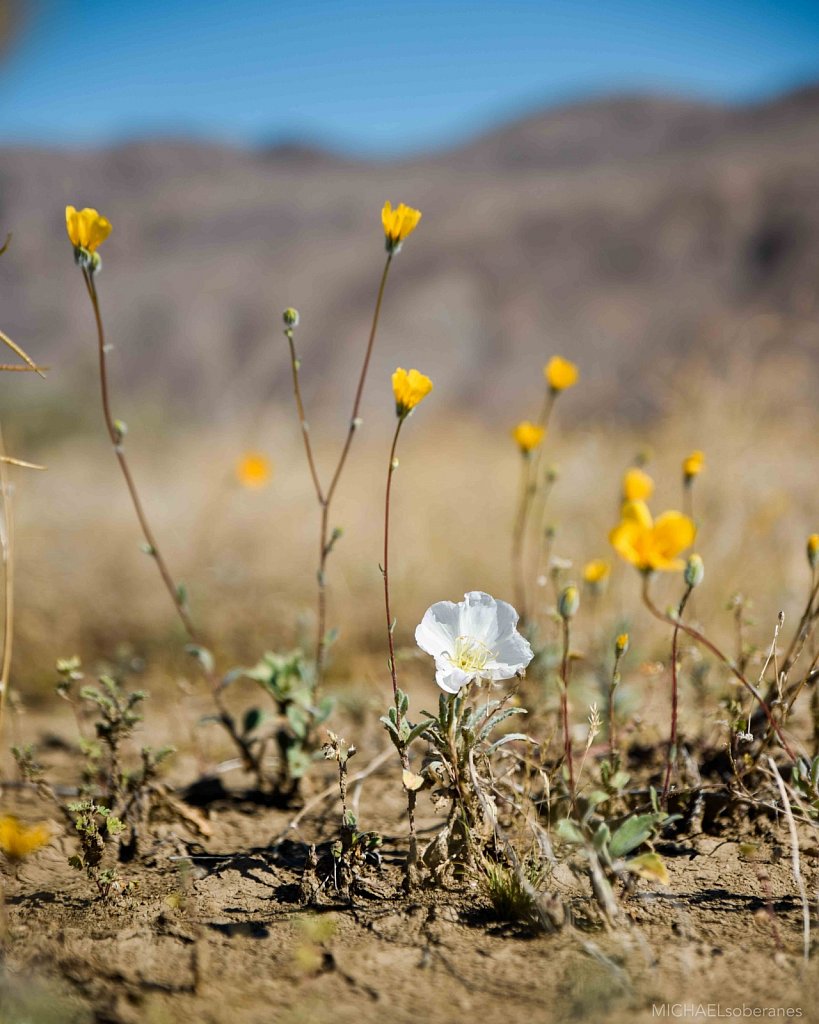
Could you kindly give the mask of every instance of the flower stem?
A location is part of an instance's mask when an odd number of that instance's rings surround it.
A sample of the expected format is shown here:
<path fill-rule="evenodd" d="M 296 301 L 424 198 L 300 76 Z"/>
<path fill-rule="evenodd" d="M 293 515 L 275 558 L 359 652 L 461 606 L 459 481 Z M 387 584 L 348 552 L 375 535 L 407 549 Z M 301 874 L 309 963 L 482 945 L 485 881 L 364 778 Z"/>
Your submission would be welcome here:
<path fill-rule="evenodd" d="M 317 499 L 321 506 L 325 502 L 314 458 L 308 423 L 306 419 L 300 384 L 300 379 L 299 375 L 300 363 L 295 350 L 294 334 L 292 327 L 288 327 L 284 332 L 288 342 L 290 352 L 294 394 L 303 438 L 306 456 Z"/>
<path fill-rule="evenodd" d="M 515 598 L 516 603 L 522 622 L 526 622 L 528 617 L 527 612 L 524 555 L 526 528 L 532 490 L 531 482 L 531 457 L 528 453 L 522 456 L 522 464 L 521 483 L 516 517 L 513 531 L 512 550 L 512 562 Z"/>
<path fill-rule="evenodd" d="M 564 759 L 568 769 L 569 791 L 572 807 L 574 804 L 576 795 L 572 751 L 568 702 L 568 691 L 570 671 L 570 627 L 568 617 L 563 617 L 562 622 L 562 628 L 563 646 L 561 664 L 561 707 L 564 741 Z"/>
<path fill-rule="evenodd" d="M 107 368 L 107 349 L 103 324 L 97 292 L 93 277 L 88 270 L 83 269 L 83 276 L 94 313 L 98 338 L 99 369 L 102 404 L 106 428 L 128 489 L 132 504 L 149 551 L 154 560 L 182 623 L 191 641 L 200 643 L 200 637 L 162 555 L 143 508 L 142 503 L 122 447 L 122 437 L 111 412 Z"/>
<path fill-rule="evenodd" d="M 316 651 L 316 690 L 320 687 L 323 680 L 326 655 L 326 616 L 327 612 L 326 563 L 332 547 L 329 537 L 329 513 L 331 504 L 352 443 L 353 437 L 359 425 L 359 412 L 375 339 L 387 279 L 392 260 L 391 251 L 387 256 L 381 277 L 367 346 L 356 390 L 348 431 L 334 472 L 326 492 L 319 499 L 321 510 L 319 561 L 317 574 L 318 586 L 317 642 Z"/>
<path fill-rule="evenodd" d="M 389 653 L 389 663 L 394 697 L 397 705 L 398 697 L 398 688 L 394 649 L 393 622 L 391 611 L 389 584 L 389 548 L 390 506 L 392 482 L 396 467 L 395 456 L 400 433 L 405 417 L 400 417 L 394 434 L 389 459 L 385 496 L 384 535 L 384 545 L 382 571 L 384 586 L 385 605 Z"/>
<path fill-rule="evenodd" d="M 678 605 L 677 616 L 672 635 L 671 666 L 671 715 L 670 738 L 667 753 L 663 788 L 661 798 L 661 804 L 666 807 L 672 770 L 672 764 L 676 761 L 677 753 L 678 718 L 678 642 L 680 627 L 680 620 L 693 589 L 689 584 Z"/>
<path fill-rule="evenodd" d="M 398 441 L 402 426 L 406 417 L 401 415 L 398 420 L 393 438 L 390 452 L 385 493 L 384 538 L 383 562 L 381 569 L 383 578 L 389 655 L 389 665 L 396 711 L 397 727 L 401 730 L 402 714 L 398 691 L 397 672 L 395 662 L 394 639 L 394 626 L 391 610 L 389 584 L 389 538 L 392 479 L 396 468 L 396 453 Z M 415 791 L 405 786 L 407 797 L 407 805 L 409 832 L 409 847 L 405 878 L 405 891 L 409 892 L 413 888 L 415 880 L 415 870 L 418 859 L 415 814 L 417 795 Z M 409 754 L 406 745 L 402 745 L 399 751 L 402 771 L 410 772 Z"/>
<path fill-rule="evenodd" d="M 609 746 L 609 760 L 613 766 L 618 756 L 616 730 L 615 699 L 615 692 L 620 680 L 619 666 L 622 659 L 622 654 L 618 651 L 615 655 L 615 660 L 609 684 L 608 699 L 608 724 Z"/>
<path fill-rule="evenodd" d="M 99 371 L 102 406 L 106 428 L 123 475 L 141 529 L 149 552 L 155 561 L 163 581 L 190 641 L 197 646 L 202 643 L 201 636 L 186 608 L 179 589 L 171 575 L 146 516 L 140 497 L 122 446 L 122 437 L 111 412 L 107 366 L 107 347 L 98 296 L 93 277 L 88 270 L 83 269 L 83 276 L 94 314 L 98 338 Z M 220 715 L 220 720 L 238 749 L 247 770 L 255 772 L 260 788 L 263 784 L 263 771 L 260 758 L 254 755 L 248 742 L 241 736 L 225 706 L 218 677 L 214 671 L 203 671 Z"/>
<path fill-rule="evenodd" d="M 758 703 L 770 725 L 780 741 L 785 751 L 792 761 L 796 761 L 796 756 L 775 719 L 768 704 L 756 688 L 742 673 L 737 667 L 719 648 L 700 632 L 692 627 L 682 622 L 678 623 L 658 609 L 651 599 L 649 592 L 649 583 L 650 575 L 646 573 L 643 579 L 642 597 L 645 605 L 652 615 L 660 621 L 672 626 L 678 626 L 681 630 L 716 656 L 743 686 L 748 690 Z"/>

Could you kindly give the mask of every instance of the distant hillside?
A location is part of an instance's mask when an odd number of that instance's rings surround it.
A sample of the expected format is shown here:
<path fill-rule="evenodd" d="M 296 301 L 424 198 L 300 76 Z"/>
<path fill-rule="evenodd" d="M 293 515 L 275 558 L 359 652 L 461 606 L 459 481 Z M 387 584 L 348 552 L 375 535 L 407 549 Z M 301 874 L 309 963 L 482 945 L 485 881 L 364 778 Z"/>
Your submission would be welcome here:
<path fill-rule="evenodd" d="M 458 149 L 396 163 L 356 162 L 295 145 L 256 151 L 178 141 L 148 140 L 96 152 L 0 148 L 0 231 L 14 231 L 13 247 L 0 263 L 0 326 L 53 368 L 49 393 L 93 382 L 94 354 L 88 305 L 63 232 L 64 204 L 99 206 L 115 223 L 99 281 L 118 381 L 164 402 L 184 402 L 184 416 L 214 417 L 266 397 L 289 399 L 288 368 L 279 315 L 287 304 L 299 307 L 307 400 L 333 412 L 349 401 L 352 382 L 339 386 L 342 373 L 360 360 L 383 256 L 379 212 L 385 198 L 419 206 L 425 219 L 395 265 L 373 370 L 382 380 L 398 363 L 416 365 L 435 377 L 440 402 L 513 418 L 538 390 L 532 372 L 554 351 L 579 361 L 587 384 L 576 406 L 585 413 L 616 410 L 634 418 L 658 408 L 676 366 L 697 358 L 717 370 L 742 345 L 815 355 L 819 266 L 819 89 L 807 89 L 762 105 L 731 108 L 651 96 L 616 97 L 546 111 L 491 132 Z M 742 328 L 755 313 L 781 314 L 780 330 L 763 336 Z M 373 387 L 368 408 L 385 404 Z"/>

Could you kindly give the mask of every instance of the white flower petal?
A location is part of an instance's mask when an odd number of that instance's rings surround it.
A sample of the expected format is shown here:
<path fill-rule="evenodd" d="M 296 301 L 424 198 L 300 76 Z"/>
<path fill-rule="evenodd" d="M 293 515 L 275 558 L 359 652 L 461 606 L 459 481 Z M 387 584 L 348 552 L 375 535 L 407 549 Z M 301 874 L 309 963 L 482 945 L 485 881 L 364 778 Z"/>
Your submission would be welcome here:
<path fill-rule="evenodd" d="M 415 636 L 417 645 L 426 653 L 437 659 L 444 653 L 451 653 L 454 647 L 454 642 L 459 633 L 459 622 L 460 614 L 459 605 L 449 601 L 441 601 L 431 606 L 416 629 Z"/>
<path fill-rule="evenodd" d="M 456 667 L 447 661 L 441 661 L 436 663 L 436 683 L 446 692 L 452 694 L 457 694 L 461 689 L 475 678 L 475 674 L 466 672 Z"/>
<path fill-rule="evenodd" d="M 534 653 L 532 648 L 528 641 L 519 632 L 513 632 L 502 638 L 498 643 L 495 649 L 495 662 L 511 669 L 510 675 L 505 678 L 510 678 L 520 670 L 525 669 L 533 659 Z"/>
<path fill-rule="evenodd" d="M 488 594 L 478 591 L 466 593 L 464 601 L 460 605 L 460 622 L 459 635 L 469 637 L 479 641 L 491 649 L 498 632 L 497 602 Z"/>

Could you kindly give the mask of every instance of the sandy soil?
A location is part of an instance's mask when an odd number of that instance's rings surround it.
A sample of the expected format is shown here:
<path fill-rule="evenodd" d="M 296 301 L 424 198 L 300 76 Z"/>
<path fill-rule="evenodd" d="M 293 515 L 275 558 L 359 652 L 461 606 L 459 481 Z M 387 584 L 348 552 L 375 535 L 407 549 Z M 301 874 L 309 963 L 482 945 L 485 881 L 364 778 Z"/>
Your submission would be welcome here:
<path fill-rule="evenodd" d="M 623 928 L 607 931 L 589 912 L 588 886 L 562 865 L 551 878 L 550 889 L 560 895 L 575 922 L 549 935 L 497 920 L 484 892 L 469 884 L 403 896 L 400 865 L 405 852 L 403 823 L 394 785 L 395 766 L 390 759 L 351 793 L 363 825 L 384 835 L 382 863 L 367 869 L 362 891 L 350 905 L 328 883 L 312 907 L 301 903 L 303 867 L 309 843 L 326 844 L 335 834 L 339 806 L 329 799 L 288 830 L 295 811 L 262 806 L 239 793 L 240 774 L 226 776 L 229 793 L 201 810 L 208 836 L 175 820 L 157 823 L 139 858 L 119 866 L 120 878 L 137 886 L 104 906 L 85 877 L 66 864 L 77 843 L 65 830 L 7 881 L 5 971 L 0 997 L 2 1024 L 65 1024 L 194 1021 L 204 1024 L 362 1024 L 379 1021 L 454 1023 L 479 1015 L 484 1024 L 535 1021 L 643 1022 L 697 1011 L 737 1015 L 743 1008 L 778 1008 L 779 1017 L 819 1021 L 819 971 L 802 959 L 802 911 L 791 871 L 788 831 L 768 816 L 706 820 L 705 831 L 660 844 L 672 880 L 667 888 L 644 880 L 623 902 L 626 918 Z M 8 787 L 2 807 L 32 821 L 49 813 L 41 800 L 25 789 Z M 816 893 L 819 850 L 809 833 L 802 836 L 802 867 L 809 893 Z M 53 723 L 35 717 L 26 724 L 27 734 L 52 737 L 50 761 L 60 766 L 73 756 L 53 740 Z M 358 767 L 365 767 L 384 742 L 378 735 L 363 748 Z M 420 828 L 432 832 L 437 821 L 430 803 L 422 801 Z M 183 756 L 173 770 L 188 772 L 194 761 Z"/>

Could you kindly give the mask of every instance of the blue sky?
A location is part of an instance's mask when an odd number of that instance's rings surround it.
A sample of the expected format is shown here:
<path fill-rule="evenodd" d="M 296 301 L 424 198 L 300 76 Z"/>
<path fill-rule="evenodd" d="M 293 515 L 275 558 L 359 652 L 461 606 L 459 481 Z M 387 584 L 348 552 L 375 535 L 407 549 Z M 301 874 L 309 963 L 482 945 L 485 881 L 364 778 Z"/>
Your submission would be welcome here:
<path fill-rule="evenodd" d="M 546 104 L 617 90 L 660 90 L 729 101 L 755 99 L 819 77 L 819 3 L 764 0 L 595 0 L 301 0 L 41 0 L 34 2 L 0 68 L 0 141 L 92 145 L 157 132 L 193 134 L 242 144 L 299 138 L 355 153 L 389 155 L 456 142 L 506 118 Z"/>

